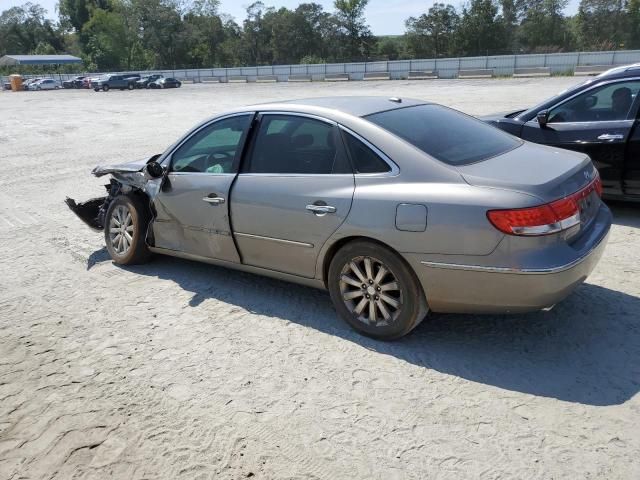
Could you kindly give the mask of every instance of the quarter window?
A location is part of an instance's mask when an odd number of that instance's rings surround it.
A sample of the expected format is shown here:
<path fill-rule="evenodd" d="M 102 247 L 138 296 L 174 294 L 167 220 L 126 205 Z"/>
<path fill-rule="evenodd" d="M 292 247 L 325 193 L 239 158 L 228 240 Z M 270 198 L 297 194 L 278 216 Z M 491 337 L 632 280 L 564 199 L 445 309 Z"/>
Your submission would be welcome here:
<path fill-rule="evenodd" d="M 269 115 L 263 115 L 247 166 L 244 170 L 249 173 L 298 174 L 320 174 L 351 173 L 349 165 L 339 144 L 336 140 L 337 136 L 336 127 L 328 123 L 307 117 L 291 115 Z"/>
<path fill-rule="evenodd" d="M 549 115 L 548 123 L 584 122 L 605 121 L 618 121 L 627 119 L 640 89 L 640 79 L 631 81 L 611 83 L 591 90 L 573 98 L 552 109 Z"/>
<path fill-rule="evenodd" d="M 353 165 L 356 172 L 359 173 L 382 173 L 389 172 L 391 169 L 389 165 L 383 160 L 372 150 L 361 141 L 352 135 L 344 131 L 343 137 Z"/>
<path fill-rule="evenodd" d="M 179 172 L 206 173 L 231 173 L 235 171 L 236 157 L 239 153 L 242 138 L 250 123 L 251 115 L 242 115 L 220 120 L 194 133 L 172 156 L 172 171 Z"/>

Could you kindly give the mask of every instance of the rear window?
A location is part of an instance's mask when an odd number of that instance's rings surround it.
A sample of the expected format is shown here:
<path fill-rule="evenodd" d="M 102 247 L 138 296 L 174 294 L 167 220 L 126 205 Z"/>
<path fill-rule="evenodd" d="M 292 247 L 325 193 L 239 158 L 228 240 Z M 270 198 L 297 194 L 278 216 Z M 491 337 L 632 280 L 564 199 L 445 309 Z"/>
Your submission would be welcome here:
<path fill-rule="evenodd" d="M 479 120 L 443 106 L 435 105 L 421 105 L 382 112 L 366 116 L 367 120 L 389 131 L 412 144 L 429 155 L 447 164 L 457 166 L 478 162 L 511 150 L 522 144 L 520 140 Z"/>

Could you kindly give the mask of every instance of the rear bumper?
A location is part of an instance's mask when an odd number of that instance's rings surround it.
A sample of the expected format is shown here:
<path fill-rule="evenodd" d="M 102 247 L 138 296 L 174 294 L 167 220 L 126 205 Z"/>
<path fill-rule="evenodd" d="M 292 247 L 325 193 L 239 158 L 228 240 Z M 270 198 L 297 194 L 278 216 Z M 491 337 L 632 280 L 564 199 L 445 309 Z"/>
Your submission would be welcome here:
<path fill-rule="evenodd" d="M 538 255 L 527 254 L 530 264 L 516 262 L 510 266 L 493 266 L 487 263 L 493 255 L 482 264 L 452 263 L 411 255 L 409 259 L 423 286 L 430 308 L 436 312 L 459 313 L 520 313 L 540 310 L 554 305 L 565 298 L 588 277 L 600 260 L 607 243 L 612 217 L 608 208 L 603 204 L 594 224 L 575 247 L 565 246 L 562 253 L 563 258 L 560 262 L 556 252 L 550 253 L 543 247 Z"/>

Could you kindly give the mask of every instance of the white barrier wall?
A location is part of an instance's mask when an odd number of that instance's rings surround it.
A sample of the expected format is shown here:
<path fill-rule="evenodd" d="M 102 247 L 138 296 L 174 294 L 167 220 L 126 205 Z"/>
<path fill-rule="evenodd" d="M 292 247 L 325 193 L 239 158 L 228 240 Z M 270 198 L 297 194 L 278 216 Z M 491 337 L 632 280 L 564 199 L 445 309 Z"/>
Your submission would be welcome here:
<path fill-rule="evenodd" d="M 192 79 L 196 82 L 200 82 L 202 78 L 218 77 L 222 82 L 226 82 L 229 77 L 246 76 L 248 82 L 255 82 L 258 76 L 276 76 L 279 81 L 286 81 L 290 75 L 310 75 L 313 80 L 323 80 L 326 74 L 349 74 L 352 80 L 361 80 L 366 72 L 389 72 L 391 79 L 407 78 L 409 71 L 436 71 L 440 78 L 455 78 L 460 70 L 485 69 L 492 69 L 494 76 L 511 76 L 516 68 L 549 67 L 552 74 L 565 73 L 572 73 L 576 66 L 601 65 L 621 65 L 640 62 L 640 50 L 621 50 L 623 51 L 558 53 L 548 54 L 512 55 L 433 59 L 424 59 L 389 61 L 301 65 L 282 65 L 251 67 L 216 68 L 139 71 L 135 73 L 146 74 L 158 73 L 168 77 L 175 77 L 181 79 Z M 48 74 L 62 80 L 72 78 L 78 74 Z M 5 76 L 2 81 L 8 81 Z"/>

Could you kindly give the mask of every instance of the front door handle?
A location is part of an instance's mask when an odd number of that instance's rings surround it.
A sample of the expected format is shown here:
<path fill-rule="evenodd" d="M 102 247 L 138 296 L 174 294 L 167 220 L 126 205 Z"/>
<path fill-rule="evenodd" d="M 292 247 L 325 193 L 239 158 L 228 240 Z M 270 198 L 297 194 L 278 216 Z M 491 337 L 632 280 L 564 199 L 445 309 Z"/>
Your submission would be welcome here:
<path fill-rule="evenodd" d="M 222 204 L 226 201 L 223 197 L 213 196 L 208 196 L 201 199 L 204 201 L 208 203 L 218 205 L 218 204 Z"/>
<path fill-rule="evenodd" d="M 607 133 L 601 135 L 597 137 L 599 141 L 600 140 L 606 141 L 609 140 L 609 141 L 616 140 L 622 140 L 625 136 L 621 134 L 611 134 Z"/>
<path fill-rule="evenodd" d="M 323 215 L 329 213 L 335 213 L 336 211 L 336 207 L 328 205 L 316 205 L 312 204 L 306 206 L 306 209 L 314 213 L 315 214 Z"/>

